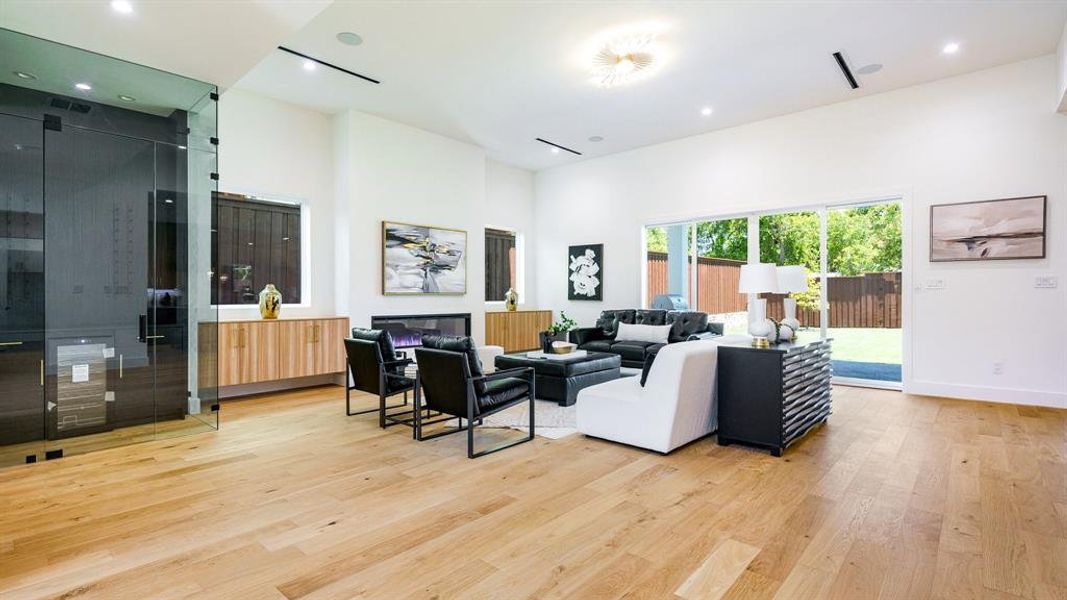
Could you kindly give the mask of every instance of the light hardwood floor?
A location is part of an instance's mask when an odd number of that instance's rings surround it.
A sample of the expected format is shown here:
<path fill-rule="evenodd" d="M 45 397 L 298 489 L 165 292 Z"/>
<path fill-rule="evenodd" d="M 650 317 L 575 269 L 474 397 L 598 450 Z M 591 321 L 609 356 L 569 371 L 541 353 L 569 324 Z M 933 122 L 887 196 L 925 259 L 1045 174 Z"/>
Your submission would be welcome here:
<path fill-rule="evenodd" d="M 778 459 L 741 446 L 721 447 L 706 438 L 666 456 L 579 436 L 528 443 L 484 458 L 467 460 L 460 435 L 416 444 L 406 428 L 378 429 L 374 416 L 344 417 L 342 388 L 330 387 L 225 403 L 220 432 L 155 442 L 0 471 L 0 599 L 66 596 L 81 598 L 688 598 L 1067 598 L 1067 411 L 928 398 L 853 388 L 836 387 L 831 422 Z"/>

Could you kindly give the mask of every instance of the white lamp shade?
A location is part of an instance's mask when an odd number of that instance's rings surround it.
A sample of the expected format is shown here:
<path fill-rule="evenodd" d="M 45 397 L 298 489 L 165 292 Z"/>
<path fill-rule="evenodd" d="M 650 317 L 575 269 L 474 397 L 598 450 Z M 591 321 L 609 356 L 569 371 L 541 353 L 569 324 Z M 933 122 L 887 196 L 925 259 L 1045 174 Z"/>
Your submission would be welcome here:
<path fill-rule="evenodd" d="M 738 293 L 754 293 L 779 292 L 778 283 L 777 269 L 776 265 L 769 263 L 742 264 L 740 271 L 739 286 Z"/>
<path fill-rule="evenodd" d="M 809 290 L 807 269 L 803 266 L 795 265 L 777 267 L 777 271 L 778 293 L 805 292 Z"/>

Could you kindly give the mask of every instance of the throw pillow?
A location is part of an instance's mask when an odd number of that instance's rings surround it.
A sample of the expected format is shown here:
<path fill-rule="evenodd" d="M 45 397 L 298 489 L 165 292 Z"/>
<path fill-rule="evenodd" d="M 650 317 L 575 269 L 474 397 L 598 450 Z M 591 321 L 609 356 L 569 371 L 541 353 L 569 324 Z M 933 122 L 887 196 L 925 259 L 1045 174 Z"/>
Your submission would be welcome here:
<path fill-rule="evenodd" d="M 651 325 L 634 325 L 623 323 L 619 323 L 616 337 L 616 341 L 626 341 L 656 343 L 667 344 L 672 325 L 655 326 Z"/>

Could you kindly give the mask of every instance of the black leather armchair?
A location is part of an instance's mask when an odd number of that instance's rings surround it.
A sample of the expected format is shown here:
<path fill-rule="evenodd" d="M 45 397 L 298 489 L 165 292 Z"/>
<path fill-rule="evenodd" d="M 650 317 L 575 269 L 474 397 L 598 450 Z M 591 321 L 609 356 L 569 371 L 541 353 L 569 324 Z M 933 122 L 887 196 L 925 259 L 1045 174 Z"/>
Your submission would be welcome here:
<path fill-rule="evenodd" d="M 706 313 L 695 311 L 680 311 L 623 309 L 603 311 L 597 321 L 594 327 L 572 330 L 569 335 L 569 340 L 577 345 L 579 349 L 616 354 L 622 358 L 622 367 L 643 368 L 648 356 L 654 356 L 664 344 L 617 340 L 618 324 L 672 325 L 667 343 L 673 343 L 714 337 L 723 333 L 723 324 L 710 322 Z"/>
<path fill-rule="evenodd" d="M 385 427 L 389 409 L 401 408 L 408 405 L 408 392 L 414 390 L 414 380 L 404 375 L 405 366 L 412 364 L 412 360 L 396 353 L 391 338 L 385 331 L 355 328 L 351 331 L 353 337 L 344 341 L 349 370 L 352 380 L 351 384 L 346 382 L 346 414 L 350 416 L 378 412 L 380 426 Z M 351 393 L 352 389 L 379 396 L 379 404 L 377 408 L 353 411 L 351 405 Z M 402 404 L 386 405 L 387 398 L 398 394 L 403 394 L 404 399 Z M 395 414 L 410 414 L 410 411 L 403 411 Z"/>
<path fill-rule="evenodd" d="M 529 367 L 504 370 L 483 376 L 473 344 L 468 338 L 454 338 L 443 336 L 427 336 L 423 338 L 424 347 L 414 349 L 419 368 L 415 386 L 414 429 L 415 439 L 422 441 L 461 431 L 467 431 L 468 458 L 475 458 L 532 440 L 534 435 L 536 386 L 533 369 Z M 487 416 L 522 403 L 529 402 L 529 433 L 525 437 L 475 452 L 474 428 Z M 458 419 L 457 427 L 423 436 L 423 427 L 428 424 L 440 422 L 439 418 L 428 423 L 421 418 L 423 409 Z"/>

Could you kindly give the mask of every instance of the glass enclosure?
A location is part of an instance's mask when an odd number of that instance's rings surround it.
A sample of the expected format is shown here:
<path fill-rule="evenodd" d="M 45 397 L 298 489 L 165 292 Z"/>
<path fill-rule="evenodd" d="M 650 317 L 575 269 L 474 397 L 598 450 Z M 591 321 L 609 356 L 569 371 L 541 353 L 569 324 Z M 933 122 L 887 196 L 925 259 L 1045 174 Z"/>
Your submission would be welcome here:
<path fill-rule="evenodd" d="M 162 437 L 215 429 L 218 425 L 216 349 L 217 310 L 212 307 L 211 227 L 216 173 L 216 88 L 207 84 L 9 31 L 0 29 L 0 466 L 36 461 Z"/>

